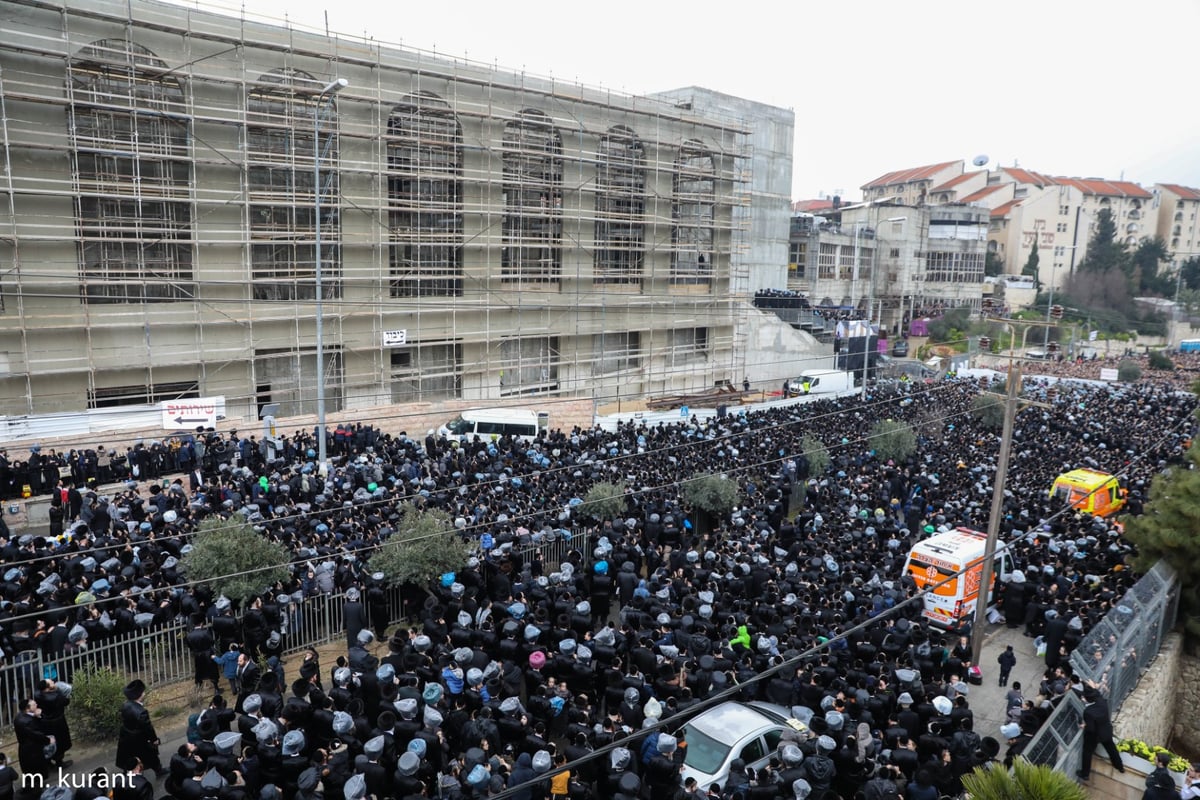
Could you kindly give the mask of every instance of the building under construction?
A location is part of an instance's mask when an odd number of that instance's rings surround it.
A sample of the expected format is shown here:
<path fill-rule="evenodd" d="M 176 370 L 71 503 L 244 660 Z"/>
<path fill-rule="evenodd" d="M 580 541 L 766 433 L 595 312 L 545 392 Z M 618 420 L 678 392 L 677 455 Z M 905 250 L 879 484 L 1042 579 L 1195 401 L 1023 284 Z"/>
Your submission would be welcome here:
<path fill-rule="evenodd" d="M 0 401 L 6 415 L 86 414 L 180 398 L 225 396 L 228 417 L 254 419 L 265 404 L 278 403 L 280 417 L 316 412 L 318 294 L 328 413 L 413 401 L 496 400 L 534 395 L 611 396 L 693 391 L 742 378 L 736 317 L 750 283 L 747 277 L 753 119 L 706 112 L 686 103 L 618 94 L 376 43 L 302 31 L 156 2 L 91 0 L 76 3 L 0 2 L 0 192 Z M 780 196 L 780 269 L 786 263 L 787 191 Z"/>

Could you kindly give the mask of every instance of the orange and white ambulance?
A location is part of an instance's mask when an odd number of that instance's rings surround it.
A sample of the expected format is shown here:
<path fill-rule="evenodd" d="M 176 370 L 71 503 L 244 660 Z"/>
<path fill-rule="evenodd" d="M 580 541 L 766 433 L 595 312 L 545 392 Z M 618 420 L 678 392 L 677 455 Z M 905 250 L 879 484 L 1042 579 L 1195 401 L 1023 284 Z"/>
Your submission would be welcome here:
<path fill-rule="evenodd" d="M 915 544 L 908 555 L 904 569 L 906 574 L 912 577 L 918 589 L 924 592 L 923 616 L 938 627 L 950 628 L 974 614 L 979 595 L 986 541 L 986 534 L 966 528 L 961 528 L 934 535 Z M 992 582 L 986 599 L 991 604 L 997 580 L 1006 581 L 1013 570 L 1012 558 L 1006 543 L 998 542 L 995 551 Z"/>
<path fill-rule="evenodd" d="M 1110 474 L 1087 468 L 1080 468 L 1059 475 L 1055 480 L 1050 491 L 1050 496 L 1059 498 L 1076 509 L 1100 517 L 1108 517 L 1120 511 L 1126 503 L 1126 495 L 1117 478 Z"/>

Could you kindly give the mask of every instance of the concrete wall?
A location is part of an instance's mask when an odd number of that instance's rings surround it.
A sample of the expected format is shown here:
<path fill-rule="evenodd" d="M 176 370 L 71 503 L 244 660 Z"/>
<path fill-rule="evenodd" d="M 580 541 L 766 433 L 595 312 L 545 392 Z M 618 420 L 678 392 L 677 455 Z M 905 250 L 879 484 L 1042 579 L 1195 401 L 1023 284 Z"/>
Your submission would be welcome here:
<path fill-rule="evenodd" d="M 1173 728 L 1183 714 L 1200 707 L 1197 703 L 1180 702 L 1180 693 L 1189 691 L 1189 681 L 1182 680 L 1183 646 L 1181 633 L 1171 633 L 1165 638 L 1157 656 L 1142 676 L 1135 689 L 1124 702 L 1121 709 L 1113 718 L 1114 733 L 1117 740 L 1132 738 L 1141 740 L 1151 745 L 1168 746 L 1172 739 Z M 1200 699 L 1200 668 L 1191 675 L 1190 691 L 1192 700 Z"/>
<path fill-rule="evenodd" d="M 784 379 L 796 377 L 805 369 L 833 368 L 833 352 L 831 344 L 822 344 L 809 334 L 793 328 L 773 314 L 751 307 L 745 316 L 746 336 L 746 373 L 755 388 L 765 387 L 768 391 L 781 388 Z"/>
<path fill-rule="evenodd" d="M 732 256 L 731 291 L 736 294 L 786 286 L 795 121 L 794 111 L 777 107 L 699 87 L 687 87 L 653 94 L 653 97 L 682 105 L 698 112 L 718 114 L 729 118 L 747 121 L 752 127 L 749 137 L 752 153 L 749 159 L 737 166 L 750 171 L 751 204 L 733 209 L 735 223 L 749 226 L 742 234 L 743 251 Z"/>

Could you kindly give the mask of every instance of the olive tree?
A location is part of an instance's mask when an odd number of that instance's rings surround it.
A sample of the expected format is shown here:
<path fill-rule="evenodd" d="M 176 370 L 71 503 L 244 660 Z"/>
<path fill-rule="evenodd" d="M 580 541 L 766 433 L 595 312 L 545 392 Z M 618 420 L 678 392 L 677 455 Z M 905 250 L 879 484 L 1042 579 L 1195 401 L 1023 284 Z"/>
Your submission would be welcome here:
<path fill-rule="evenodd" d="M 388 583 L 394 585 L 408 583 L 423 584 L 444 573 L 461 569 L 470 553 L 471 546 L 454 528 L 450 516 L 439 509 L 419 510 L 408 503 L 400 508 L 401 516 L 395 530 L 369 559 L 370 570 L 383 573 Z"/>
<path fill-rule="evenodd" d="M 601 481 L 592 485 L 584 497 L 584 501 L 581 511 L 599 521 L 616 518 L 625 512 L 627 505 L 625 494 L 627 488 L 623 482 L 616 483 Z"/>
<path fill-rule="evenodd" d="M 288 578 L 290 554 L 282 544 L 268 540 L 257 532 L 239 514 L 230 518 L 208 517 L 201 522 L 191 543 L 193 548 L 183 557 L 182 562 L 187 579 L 194 584 L 208 584 L 218 594 L 223 594 L 231 599 L 241 601 L 258 594 L 268 587 Z"/>

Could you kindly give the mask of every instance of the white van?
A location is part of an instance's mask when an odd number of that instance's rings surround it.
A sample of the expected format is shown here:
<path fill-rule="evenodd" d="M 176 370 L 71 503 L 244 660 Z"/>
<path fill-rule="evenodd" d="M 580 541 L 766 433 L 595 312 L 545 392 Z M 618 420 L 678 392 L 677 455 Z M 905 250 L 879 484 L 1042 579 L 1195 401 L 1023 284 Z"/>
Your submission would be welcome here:
<path fill-rule="evenodd" d="M 903 572 L 913 578 L 918 590 L 928 590 L 924 595 L 923 616 L 938 627 L 949 628 L 974 615 L 979 593 L 986 542 L 986 534 L 960 527 L 952 531 L 934 535 L 915 544 L 908 555 Z M 992 583 L 988 593 L 988 603 L 990 607 L 997 580 L 1006 581 L 1014 569 L 1011 556 L 1006 543 L 998 542 L 996 547 Z"/>
<path fill-rule="evenodd" d="M 839 370 L 806 370 L 801 376 L 793 379 L 788 383 L 788 396 L 799 396 L 807 394 L 825 394 L 846 392 L 854 389 L 854 376 L 847 372 Z M 807 391 L 804 389 L 807 383 Z"/>
<path fill-rule="evenodd" d="M 535 439 L 540 431 L 546 428 L 547 416 L 527 409 L 492 408 L 465 410 L 461 415 L 438 428 L 439 435 L 460 441 L 467 442 L 472 441 L 476 435 L 483 441 L 493 441 L 503 436 L 513 439 L 528 441 Z"/>

